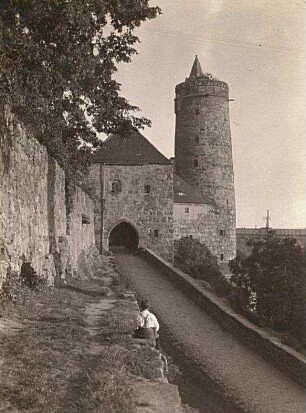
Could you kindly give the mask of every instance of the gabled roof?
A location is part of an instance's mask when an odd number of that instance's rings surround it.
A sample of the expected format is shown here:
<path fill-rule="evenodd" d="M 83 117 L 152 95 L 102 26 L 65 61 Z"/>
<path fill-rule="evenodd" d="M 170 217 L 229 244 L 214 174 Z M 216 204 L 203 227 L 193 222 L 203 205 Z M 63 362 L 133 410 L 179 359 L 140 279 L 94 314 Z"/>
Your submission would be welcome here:
<path fill-rule="evenodd" d="M 191 204 L 202 204 L 215 205 L 214 201 L 211 199 L 202 195 L 200 191 L 185 180 L 180 174 L 174 173 L 174 203 Z"/>
<path fill-rule="evenodd" d="M 160 152 L 137 130 L 133 130 L 125 138 L 117 135 L 112 135 L 104 142 L 102 147 L 94 153 L 94 163 L 120 164 L 125 165 L 159 164 L 170 164 L 171 162 Z"/>

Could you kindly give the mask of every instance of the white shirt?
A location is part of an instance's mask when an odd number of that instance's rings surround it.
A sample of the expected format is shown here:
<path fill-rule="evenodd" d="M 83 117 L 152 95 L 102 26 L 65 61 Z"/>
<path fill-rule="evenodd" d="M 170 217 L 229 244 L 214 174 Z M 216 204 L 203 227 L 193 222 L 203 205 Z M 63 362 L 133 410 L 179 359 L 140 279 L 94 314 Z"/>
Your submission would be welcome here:
<path fill-rule="evenodd" d="M 137 317 L 137 327 L 141 327 L 154 328 L 157 332 L 159 329 L 159 324 L 157 319 L 155 315 L 148 310 L 146 309 L 139 313 Z M 146 319 L 146 324 L 145 322 Z"/>

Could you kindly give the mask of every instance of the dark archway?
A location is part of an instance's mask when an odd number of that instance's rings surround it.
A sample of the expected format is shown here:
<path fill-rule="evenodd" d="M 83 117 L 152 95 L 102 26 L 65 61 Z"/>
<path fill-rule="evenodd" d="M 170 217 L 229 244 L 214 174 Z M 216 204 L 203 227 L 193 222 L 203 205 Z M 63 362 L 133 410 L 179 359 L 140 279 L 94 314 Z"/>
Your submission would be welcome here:
<path fill-rule="evenodd" d="M 130 249 L 137 249 L 138 247 L 139 239 L 138 234 L 134 227 L 126 222 L 122 222 L 115 226 L 112 230 L 109 236 L 109 248 L 116 247 L 124 247 Z"/>

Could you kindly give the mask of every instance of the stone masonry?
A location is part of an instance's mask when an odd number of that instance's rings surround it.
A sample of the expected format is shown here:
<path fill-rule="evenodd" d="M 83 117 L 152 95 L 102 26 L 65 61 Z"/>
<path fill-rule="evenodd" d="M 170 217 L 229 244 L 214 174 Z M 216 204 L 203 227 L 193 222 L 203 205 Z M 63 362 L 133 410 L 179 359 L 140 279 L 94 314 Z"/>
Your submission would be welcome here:
<path fill-rule="evenodd" d="M 152 249 L 162 256 L 172 261 L 173 257 L 173 168 L 172 164 L 164 165 L 147 164 L 143 165 L 100 165 L 94 164 L 87 181 L 96 196 L 95 210 L 96 214 L 95 222 L 96 226 L 96 244 L 101 248 L 101 227 L 103 232 L 102 243 L 103 250 L 109 250 L 109 237 L 112 230 L 122 222 L 127 222 L 137 231 L 139 239 L 139 248 L 147 247 Z M 121 189 L 118 193 L 112 193 L 112 184 L 111 183 L 120 181 Z M 150 185 L 150 194 L 144 191 L 145 185 Z M 104 199 L 103 215 L 101 211 L 102 199 Z"/>
<path fill-rule="evenodd" d="M 60 273 L 68 271 L 75 273 L 77 269 L 77 258 L 82 251 L 94 243 L 94 233 L 93 202 L 85 192 L 78 187 L 73 198 L 74 209 L 70 218 L 71 234 L 66 233 L 67 225 L 65 193 L 65 173 L 59 165 L 48 153 L 45 147 L 38 142 L 18 121 L 8 107 L 1 107 L 0 126 L 0 250 L 0 270 L 1 275 L 0 289 L 9 267 L 13 271 L 20 271 L 22 261 L 30 262 L 36 272 L 47 277 L 54 274 L 55 266 Z M 83 214 L 87 224 L 82 222 Z M 52 285 L 52 280 L 47 281 Z"/>
<path fill-rule="evenodd" d="M 235 228 L 236 224 L 235 213 L 235 202 L 234 181 L 229 113 L 229 102 L 228 85 L 224 82 L 216 80 L 210 75 L 204 75 L 197 58 L 196 58 L 189 78 L 176 87 L 175 111 L 176 116 L 175 155 L 175 170 L 190 182 L 200 189 L 203 195 L 213 199 L 216 205 L 214 209 L 215 214 L 205 216 L 202 227 L 215 225 L 215 239 L 211 241 L 218 246 L 217 256 L 219 261 L 222 253 L 222 259 L 227 260 L 232 259 L 236 253 Z"/>

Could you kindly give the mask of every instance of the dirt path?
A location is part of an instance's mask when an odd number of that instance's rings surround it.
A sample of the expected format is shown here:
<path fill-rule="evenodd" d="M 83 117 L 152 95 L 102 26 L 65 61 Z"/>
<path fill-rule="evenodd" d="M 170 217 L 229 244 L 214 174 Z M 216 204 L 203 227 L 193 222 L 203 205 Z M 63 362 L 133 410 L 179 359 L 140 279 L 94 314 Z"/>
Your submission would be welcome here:
<path fill-rule="evenodd" d="M 217 385 L 222 388 L 225 394 L 246 412 L 267 413 L 306 413 L 306 396 L 303 388 L 299 386 L 238 341 L 224 330 L 203 311 L 152 266 L 140 257 L 121 253 L 116 255 L 119 265 L 119 271 L 125 276 L 140 295 L 149 299 L 153 309 L 158 315 L 163 324 L 170 330 L 177 341 L 178 346 L 186 352 Z"/>

